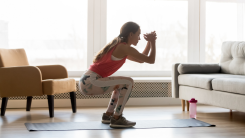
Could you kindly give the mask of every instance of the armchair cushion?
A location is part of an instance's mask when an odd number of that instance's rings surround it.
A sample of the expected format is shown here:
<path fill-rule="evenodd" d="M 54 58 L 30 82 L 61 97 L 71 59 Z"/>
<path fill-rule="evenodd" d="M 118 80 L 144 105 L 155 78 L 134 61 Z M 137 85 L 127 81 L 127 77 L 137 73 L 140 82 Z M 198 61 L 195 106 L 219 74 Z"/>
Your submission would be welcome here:
<path fill-rule="evenodd" d="M 206 73 L 219 73 L 221 69 L 219 65 L 220 64 L 179 64 L 178 68 L 178 72 L 181 74 L 191 74 Z"/>
<path fill-rule="evenodd" d="M 25 96 L 39 96 L 43 95 L 42 88 L 41 78 L 41 74 L 40 70 L 36 67 L 32 66 L 21 66 L 17 67 L 4 67 L 0 68 L 0 96 L 3 97 Z"/>
<path fill-rule="evenodd" d="M 22 66 L 28 66 L 29 64 L 27 58 L 26 53 L 24 49 L 0 49 L 0 67 L 5 67 Z"/>
<path fill-rule="evenodd" d="M 60 93 L 75 92 L 76 90 L 76 83 L 74 79 L 66 78 L 62 78 L 64 79 L 52 79 L 42 80 L 43 92 L 44 94 L 48 95 L 52 95 Z"/>

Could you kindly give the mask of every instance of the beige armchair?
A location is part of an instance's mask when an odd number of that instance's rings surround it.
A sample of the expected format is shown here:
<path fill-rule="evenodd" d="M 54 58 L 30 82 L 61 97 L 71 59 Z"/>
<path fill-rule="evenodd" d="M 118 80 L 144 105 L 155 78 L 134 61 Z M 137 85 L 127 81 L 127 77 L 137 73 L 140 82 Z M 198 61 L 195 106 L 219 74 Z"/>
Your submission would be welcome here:
<path fill-rule="evenodd" d="M 49 110 L 49 114 L 51 118 L 54 116 L 54 94 L 65 93 L 69 92 L 70 96 L 73 113 L 77 112 L 76 111 L 76 97 L 75 93 L 76 89 L 76 83 L 74 79 L 69 79 L 67 71 L 65 67 L 60 65 L 31 66 L 29 65 L 26 54 L 24 49 L 0 49 L 0 96 L 2 99 L 1 112 L 1 116 L 5 116 L 6 106 L 7 108 L 8 97 L 23 96 L 27 96 L 27 102 L 26 111 L 30 111 L 32 99 L 32 96 L 38 96 L 47 95 L 48 101 Z"/>

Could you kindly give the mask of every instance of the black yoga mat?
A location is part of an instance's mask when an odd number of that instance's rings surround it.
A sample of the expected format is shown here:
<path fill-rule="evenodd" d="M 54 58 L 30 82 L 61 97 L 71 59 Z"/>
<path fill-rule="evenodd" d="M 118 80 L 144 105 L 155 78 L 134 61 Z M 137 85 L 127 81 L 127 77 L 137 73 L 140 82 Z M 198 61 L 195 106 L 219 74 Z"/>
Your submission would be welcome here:
<path fill-rule="evenodd" d="M 114 128 L 110 128 L 109 124 L 103 124 L 99 121 L 91 121 L 89 122 L 67 122 L 47 123 L 25 123 L 26 128 L 30 131 L 60 131 L 79 130 L 105 130 L 116 129 Z M 136 121 L 136 125 L 134 127 L 128 128 L 120 128 L 123 129 L 142 129 L 161 128 L 171 128 L 190 127 L 212 127 L 216 126 L 208 123 L 207 123 L 194 119 L 174 119 L 172 120 L 140 120 Z"/>

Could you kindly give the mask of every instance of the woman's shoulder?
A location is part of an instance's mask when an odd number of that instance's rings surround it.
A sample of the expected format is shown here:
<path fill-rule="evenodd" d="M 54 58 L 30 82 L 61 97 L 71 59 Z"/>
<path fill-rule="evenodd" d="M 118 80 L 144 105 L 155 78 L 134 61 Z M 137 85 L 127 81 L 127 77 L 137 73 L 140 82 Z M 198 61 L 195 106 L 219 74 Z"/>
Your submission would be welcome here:
<path fill-rule="evenodd" d="M 119 58 L 125 57 L 127 54 L 126 54 L 128 50 L 128 49 L 130 46 L 128 44 L 124 43 L 119 43 L 113 53 L 113 55 Z"/>
<path fill-rule="evenodd" d="M 127 50 L 130 46 L 126 43 L 120 43 L 117 45 L 118 49 L 123 50 Z"/>

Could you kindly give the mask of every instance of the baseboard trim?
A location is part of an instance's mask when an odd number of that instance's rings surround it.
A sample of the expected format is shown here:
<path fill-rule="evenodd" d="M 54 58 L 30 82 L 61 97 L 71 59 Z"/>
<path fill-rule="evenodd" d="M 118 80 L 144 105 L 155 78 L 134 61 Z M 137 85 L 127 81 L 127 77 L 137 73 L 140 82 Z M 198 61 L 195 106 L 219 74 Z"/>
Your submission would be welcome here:
<path fill-rule="evenodd" d="M 177 99 L 169 97 L 155 97 L 151 98 L 130 98 L 126 105 L 127 106 L 152 106 L 171 105 L 181 105 L 181 99 Z M 77 107 L 107 107 L 109 103 L 110 98 L 105 98 L 101 99 L 77 99 Z M 7 108 L 26 108 L 26 100 L 9 100 L 7 106 Z M 55 99 L 54 103 L 54 107 L 71 107 L 71 103 L 69 99 Z M 33 108 L 48 107 L 48 102 L 45 98 L 45 100 L 33 100 L 32 103 L 31 107 Z"/>

